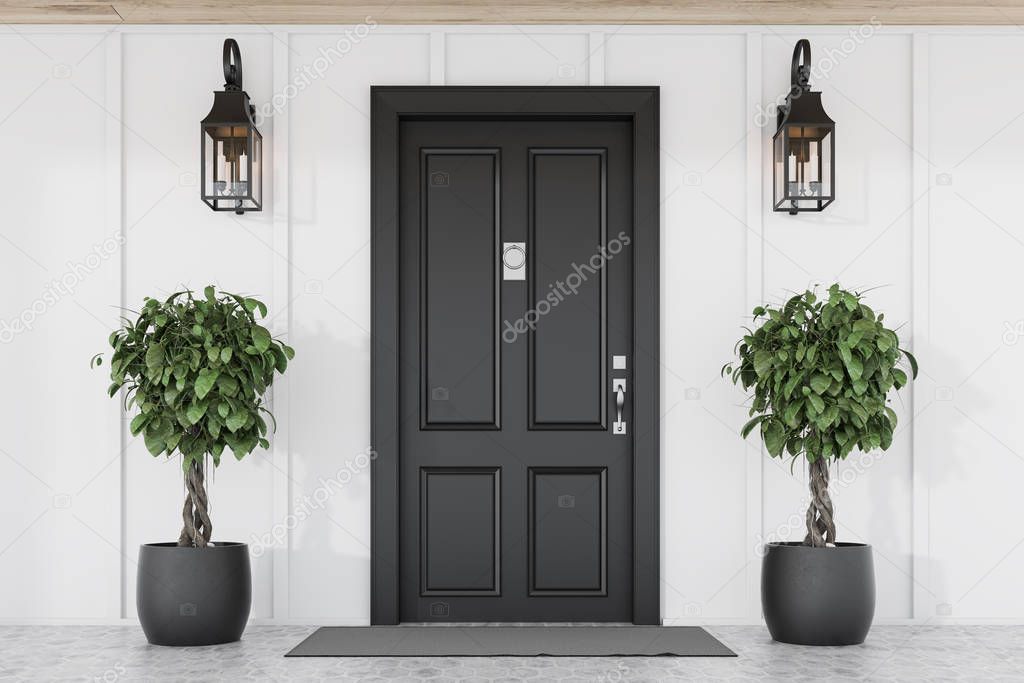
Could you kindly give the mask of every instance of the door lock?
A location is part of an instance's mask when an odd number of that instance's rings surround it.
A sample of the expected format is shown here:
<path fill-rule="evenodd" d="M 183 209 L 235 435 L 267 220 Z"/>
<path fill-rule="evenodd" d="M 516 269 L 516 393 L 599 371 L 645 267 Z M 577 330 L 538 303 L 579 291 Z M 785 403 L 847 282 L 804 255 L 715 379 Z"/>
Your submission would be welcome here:
<path fill-rule="evenodd" d="M 613 434 L 618 435 L 626 435 L 627 431 L 626 423 L 623 419 L 623 410 L 625 402 L 626 383 L 626 379 L 613 379 L 613 391 L 615 392 L 616 410 L 616 420 L 613 425 Z"/>

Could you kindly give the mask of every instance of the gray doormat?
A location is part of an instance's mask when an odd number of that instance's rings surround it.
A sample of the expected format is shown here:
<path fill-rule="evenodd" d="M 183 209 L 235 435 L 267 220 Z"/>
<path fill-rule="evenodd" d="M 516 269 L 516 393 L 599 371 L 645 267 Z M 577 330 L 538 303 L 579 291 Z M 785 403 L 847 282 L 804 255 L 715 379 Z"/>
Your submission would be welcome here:
<path fill-rule="evenodd" d="M 579 657 L 604 656 L 655 656 L 734 657 L 736 654 L 700 627 L 614 626 L 435 626 L 406 625 L 400 626 L 344 627 L 321 627 L 286 655 L 292 657 L 380 657 L 572 656 Z"/>

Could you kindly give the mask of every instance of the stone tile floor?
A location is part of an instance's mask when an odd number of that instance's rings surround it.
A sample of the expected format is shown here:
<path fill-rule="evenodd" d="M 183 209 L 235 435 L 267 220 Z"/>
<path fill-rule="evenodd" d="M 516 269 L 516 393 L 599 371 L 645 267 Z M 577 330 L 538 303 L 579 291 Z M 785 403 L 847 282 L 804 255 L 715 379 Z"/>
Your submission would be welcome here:
<path fill-rule="evenodd" d="M 763 627 L 745 626 L 716 627 L 707 629 L 740 655 L 736 658 L 314 658 L 284 658 L 284 654 L 315 629 L 311 627 L 281 626 L 250 626 L 240 643 L 202 648 L 165 648 L 148 645 L 138 627 L 128 626 L 0 626 L 0 681 L 78 680 L 114 682 L 131 681 L 315 681 L 319 680 L 382 681 L 497 681 L 514 680 L 591 682 L 702 680 L 736 681 L 971 680 L 1024 681 L 1024 627 L 982 626 L 875 626 L 864 645 L 842 648 L 807 648 L 773 643 Z"/>

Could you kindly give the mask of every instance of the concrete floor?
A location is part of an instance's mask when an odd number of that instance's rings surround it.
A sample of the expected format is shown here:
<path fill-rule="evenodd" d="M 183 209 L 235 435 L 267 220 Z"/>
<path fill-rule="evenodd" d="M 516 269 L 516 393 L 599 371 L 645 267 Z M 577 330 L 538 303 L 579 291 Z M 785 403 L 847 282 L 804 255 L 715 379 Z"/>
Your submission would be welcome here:
<path fill-rule="evenodd" d="M 763 627 L 739 626 L 707 629 L 738 654 L 738 658 L 316 658 L 284 658 L 284 654 L 313 631 L 315 627 L 250 626 L 240 643 L 202 648 L 170 648 L 150 646 L 136 626 L 0 626 L 0 681 L 81 680 L 108 682 L 165 680 L 198 681 L 292 680 L 411 681 L 493 681 L 516 680 L 593 682 L 699 680 L 759 681 L 822 680 L 985 680 L 1024 681 L 1024 627 L 980 626 L 875 626 L 864 645 L 842 648 L 815 648 L 784 645 L 772 642 Z"/>

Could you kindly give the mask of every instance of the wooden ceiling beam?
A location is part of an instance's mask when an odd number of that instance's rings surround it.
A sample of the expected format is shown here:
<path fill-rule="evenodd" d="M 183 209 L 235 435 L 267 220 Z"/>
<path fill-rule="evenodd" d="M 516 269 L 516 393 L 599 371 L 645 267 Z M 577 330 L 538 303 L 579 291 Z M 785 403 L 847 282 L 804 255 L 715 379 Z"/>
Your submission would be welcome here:
<path fill-rule="evenodd" d="M 874 19 L 884 25 L 1024 25 L 1024 3 L 1019 0 L 472 0 L 397 0 L 393 3 L 362 0 L 243 0 L 237 3 L 214 0 L 111 0 L 105 3 L 94 0 L 0 0 L 0 22 L 11 24 L 65 24 L 356 24 L 371 16 L 378 24 L 667 24 L 688 25 L 701 24 L 780 25 L 793 24 L 861 24 Z"/>

